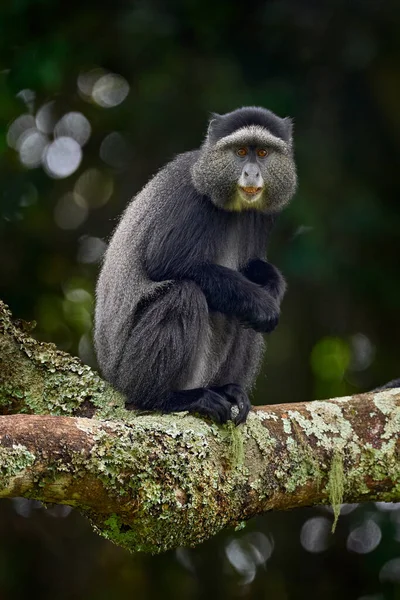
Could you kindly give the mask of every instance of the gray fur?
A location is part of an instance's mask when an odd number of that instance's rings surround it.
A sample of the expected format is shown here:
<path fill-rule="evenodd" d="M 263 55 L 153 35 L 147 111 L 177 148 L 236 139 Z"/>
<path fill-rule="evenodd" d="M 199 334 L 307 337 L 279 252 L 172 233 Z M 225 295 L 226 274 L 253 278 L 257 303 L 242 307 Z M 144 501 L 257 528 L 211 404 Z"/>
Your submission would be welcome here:
<path fill-rule="evenodd" d="M 281 208 L 294 192 L 296 178 L 291 145 L 261 127 L 243 128 L 211 145 L 207 138 L 201 150 L 180 155 L 156 174 L 127 207 L 111 239 L 97 284 L 95 322 L 95 346 L 99 365 L 104 376 L 126 395 L 130 406 L 168 410 L 166 396 L 169 391 L 238 384 L 249 391 L 257 374 L 263 351 L 262 334 L 243 326 L 237 318 L 210 310 L 200 285 L 192 281 L 186 265 L 220 265 L 239 277 L 239 273 L 251 259 L 265 258 L 269 231 L 272 225 L 270 214 Z M 256 210 L 236 212 L 223 209 L 224 200 L 234 192 L 234 182 L 239 180 L 229 159 L 230 137 L 241 142 L 250 133 L 253 139 L 267 141 L 276 150 L 263 177 L 268 183 L 268 197 L 264 205 Z M 150 274 L 154 261 L 163 260 L 164 271 L 176 275 L 159 280 Z M 248 289 L 262 296 L 260 286 L 247 281 Z M 278 304 L 285 288 L 282 277 L 276 296 Z"/>

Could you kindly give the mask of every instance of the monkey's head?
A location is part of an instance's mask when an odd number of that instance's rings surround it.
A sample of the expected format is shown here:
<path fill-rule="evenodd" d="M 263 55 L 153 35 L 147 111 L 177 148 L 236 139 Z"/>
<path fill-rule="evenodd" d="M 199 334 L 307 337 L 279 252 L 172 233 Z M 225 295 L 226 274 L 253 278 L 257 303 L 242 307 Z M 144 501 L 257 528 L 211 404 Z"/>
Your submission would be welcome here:
<path fill-rule="evenodd" d="M 224 115 L 212 114 L 206 138 L 201 148 L 199 157 L 192 169 L 193 183 L 200 193 L 207 195 L 216 206 L 228 211 L 256 210 L 267 213 L 279 211 L 289 202 L 294 193 L 297 181 L 292 142 L 292 124 L 289 118 L 282 119 L 266 109 L 255 107 L 244 107 Z"/>

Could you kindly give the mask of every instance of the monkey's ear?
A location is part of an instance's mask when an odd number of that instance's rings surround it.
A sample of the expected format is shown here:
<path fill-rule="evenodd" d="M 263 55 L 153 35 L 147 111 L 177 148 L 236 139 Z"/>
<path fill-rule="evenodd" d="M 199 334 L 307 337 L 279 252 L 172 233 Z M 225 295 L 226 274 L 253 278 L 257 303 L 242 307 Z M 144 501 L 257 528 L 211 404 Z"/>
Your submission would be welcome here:
<path fill-rule="evenodd" d="M 213 129 L 214 127 L 221 117 L 222 116 L 217 113 L 212 112 L 214 113 L 211 113 L 207 131 L 207 138 L 211 140 L 213 136 L 212 137 Z"/>
<path fill-rule="evenodd" d="M 289 117 L 287 117 L 283 119 L 283 121 L 285 125 L 287 137 L 287 141 L 290 145 L 292 144 L 293 136 L 293 119 Z"/>
<path fill-rule="evenodd" d="M 218 113 L 212 112 L 210 116 L 208 127 L 208 132 L 209 134 L 213 126 L 213 124 L 219 120 L 221 116 Z"/>
<path fill-rule="evenodd" d="M 212 111 L 210 118 L 210 122 L 214 120 L 218 120 L 221 116 L 220 114 L 213 112 Z"/>

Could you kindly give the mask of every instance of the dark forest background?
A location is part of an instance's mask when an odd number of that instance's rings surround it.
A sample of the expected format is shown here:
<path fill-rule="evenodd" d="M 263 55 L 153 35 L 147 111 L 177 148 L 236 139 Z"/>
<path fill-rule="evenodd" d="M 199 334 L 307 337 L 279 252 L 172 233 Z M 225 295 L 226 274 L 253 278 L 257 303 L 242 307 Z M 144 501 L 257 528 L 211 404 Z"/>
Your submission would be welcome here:
<path fill-rule="evenodd" d="M 0 296 L 18 317 L 38 322 L 35 334 L 95 366 L 91 337 L 95 278 L 107 239 L 127 202 L 157 169 L 176 154 L 199 145 L 211 110 L 223 113 L 242 105 L 260 105 L 293 119 L 300 186 L 295 198 L 279 219 L 268 257 L 284 272 L 289 285 L 279 328 L 269 337 L 267 354 L 253 402 L 261 404 L 305 400 L 364 392 L 400 374 L 399 353 L 400 306 L 399 247 L 400 213 L 400 3 L 396 0 L 329 0 L 325 2 L 290 0 L 245 3 L 222 0 L 75 1 L 3 0 L 0 10 Z M 181 549 L 161 556 L 131 555 L 96 536 L 82 516 L 66 507 L 43 507 L 37 503 L 20 499 L 0 502 L 0 600 L 32 597 L 66 599 L 173 599 L 194 598 L 393 600 L 400 598 L 400 506 L 378 504 L 344 506 L 335 535 L 330 534 L 332 515 L 328 508 L 305 509 L 256 518 L 240 532 L 226 531 L 197 549 Z"/>

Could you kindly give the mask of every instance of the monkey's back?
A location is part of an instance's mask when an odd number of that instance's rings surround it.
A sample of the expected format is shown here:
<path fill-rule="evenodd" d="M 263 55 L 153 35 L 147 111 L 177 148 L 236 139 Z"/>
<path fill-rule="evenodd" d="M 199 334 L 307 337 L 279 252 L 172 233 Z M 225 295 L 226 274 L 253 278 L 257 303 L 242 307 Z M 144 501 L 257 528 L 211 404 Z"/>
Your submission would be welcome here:
<path fill-rule="evenodd" d="M 161 290 L 167 286 L 169 282 L 156 282 L 151 280 L 146 273 L 144 262 L 146 250 L 151 238 L 157 237 L 163 214 L 167 209 L 168 185 L 168 166 L 154 176 L 142 190 L 131 201 L 124 212 L 112 236 L 105 254 L 96 289 L 95 334 L 95 345 L 98 362 L 104 376 L 113 382 L 115 372 L 124 350 L 124 343 L 133 325 L 137 309 L 140 304 L 158 295 Z"/>

